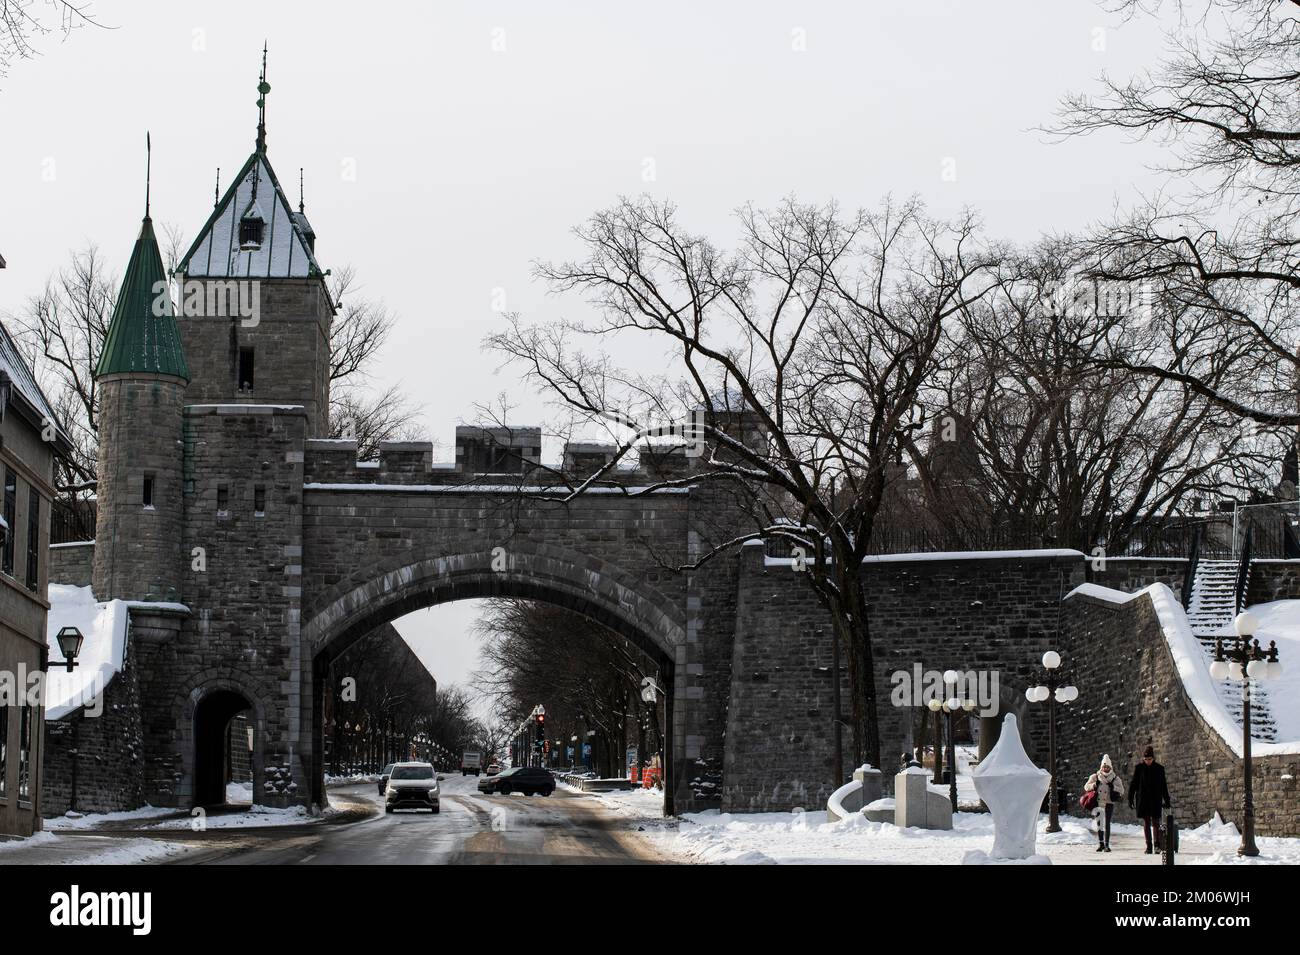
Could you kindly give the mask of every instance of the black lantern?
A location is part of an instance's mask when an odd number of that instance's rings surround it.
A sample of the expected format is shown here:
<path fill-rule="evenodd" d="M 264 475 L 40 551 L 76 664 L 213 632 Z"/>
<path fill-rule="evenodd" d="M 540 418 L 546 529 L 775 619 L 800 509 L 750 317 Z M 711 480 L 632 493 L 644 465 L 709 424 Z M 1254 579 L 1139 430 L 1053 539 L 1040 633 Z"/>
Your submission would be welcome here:
<path fill-rule="evenodd" d="M 79 654 L 84 641 L 84 636 L 79 629 L 74 626 L 68 626 L 61 628 L 56 637 L 60 649 L 63 654 L 67 671 L 71 673 L 77 664 L 76 658 Z"/>

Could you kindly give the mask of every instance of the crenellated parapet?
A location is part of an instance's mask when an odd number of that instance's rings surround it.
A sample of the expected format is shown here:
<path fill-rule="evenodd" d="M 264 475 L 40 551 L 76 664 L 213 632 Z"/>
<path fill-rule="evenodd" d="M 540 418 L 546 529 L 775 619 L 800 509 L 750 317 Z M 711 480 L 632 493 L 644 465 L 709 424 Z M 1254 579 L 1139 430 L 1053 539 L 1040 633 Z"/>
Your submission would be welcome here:
<path fill-rule="evenodd" d="M 425 441 L 380 441 L 377 460 L 358 460 L 358 442 L 354 439 L 307 439 L 304 451 L 304 474 L 307 485 L 363 485 L 512 486 L 524 481 L 530 485 L 561 486 L 583 482 L 609 465 L 618 451 L 614 444 L 587 442 L 566 442 L 559 466 L 541 464 L 541 429 L 536 427 L 511 427 L 493 428 L 457 427 L 455 461 L 435 462 L 433 443 Z M 641 486 L 689 476 L 694 463 L 687 447 L 646 447 L 626 462 L 620 462 L 598 480 L 601 485 Z"/>

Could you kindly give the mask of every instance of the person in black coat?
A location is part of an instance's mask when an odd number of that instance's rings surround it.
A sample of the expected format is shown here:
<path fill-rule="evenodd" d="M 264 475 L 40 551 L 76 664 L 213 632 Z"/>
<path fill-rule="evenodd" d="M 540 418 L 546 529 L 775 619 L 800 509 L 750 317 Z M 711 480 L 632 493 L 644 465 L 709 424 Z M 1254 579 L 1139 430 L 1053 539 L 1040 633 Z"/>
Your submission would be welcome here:
<path fill-rule="evenodd" d="M 1146 746 L 1142 759 L 1135 768 L 1128 791 L 1129 806 L 1142 818 L 1146 845 L 1145 854 L 1153 853 L 1153 837 L 1158 846 L 1161 842 L 1161 812 L 1170 805 L 1170 800 L 1164 767 L 1155 761 L 1153 747 Z"/>

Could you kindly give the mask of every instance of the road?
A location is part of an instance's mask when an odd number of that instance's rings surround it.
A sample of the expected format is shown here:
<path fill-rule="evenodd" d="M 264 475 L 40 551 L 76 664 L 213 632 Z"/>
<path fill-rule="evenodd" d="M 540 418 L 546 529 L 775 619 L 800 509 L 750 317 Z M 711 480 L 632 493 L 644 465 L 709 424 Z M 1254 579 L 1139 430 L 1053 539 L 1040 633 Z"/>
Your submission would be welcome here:
<path fill-rule="evenodd" d="M 436 815 L 424 810 L 384 814 L 375 783 L 330 789 L 332 803 L 370 803 L 378 813 L 357 822 L 286 827 L 273 831 L 222 834 L 215 845 L 187 853 L 175 860 L 177 864 L 292 865 L 389 864 L 414 865 L 472 864 L 647 864 L 661 861 L 622 823 L 601 806 L 597 799 L 557 789 L 550 797 L 486 796 L 477 793 L 477 778 L 448 774 L 442 783 L 441 812 Z"/>

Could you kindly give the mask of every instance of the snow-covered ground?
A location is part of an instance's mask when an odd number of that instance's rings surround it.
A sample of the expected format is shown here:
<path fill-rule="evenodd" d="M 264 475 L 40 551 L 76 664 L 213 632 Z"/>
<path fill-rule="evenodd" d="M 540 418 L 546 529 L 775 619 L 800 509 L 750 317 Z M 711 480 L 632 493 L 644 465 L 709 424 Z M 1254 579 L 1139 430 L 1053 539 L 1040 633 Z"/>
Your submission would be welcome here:
<path fill-rule="evenodd" d="M 102 865 L 125 865 L 158 862 L 168 857 L 189 851 L 189 846 L 147 838 L 128 839 L 72 835 L 46 830 L 27 838 L 0 842 L 0 867 L 7 864 Z"/>
<path fill-rule="evenodd" d="M 838 823 L 828 823 L 825 812 L 726 814 L 715 811 L 686 814 L 673 821 L 661 817 L 662 794 L 654 790 L 635 790 L 630 792 L 589 794 L 634 827 L 662 853 L 686 862 L 733 864 L 956 864 L 977 862 L 993 848 L 993 823 L 990 814 L 958 812 L 952 831 L 931 831 L 871 822 L 859 815 Z M 1062 832 L 1046 834 L 1047 816 L 1039 819 L 1037 849 L 1043 864 L 1158 864 L 1158 857 L 1142 855 L 1142 827 L 1117 823 L 1112 826 L 1112 844 L 1116 851 L 1108 855 L 1095 853 L 1096 837 L 1089 822 L 1073 817 L 1061 817 Z M 1241 838 L 1235 826 L 1216 818 L 1195 829 L 1181 831 L 1178 864 L 1300 864 L 1300 838 L 1257 837 L 1261 856 L 1244 860 L 1235 854 Z"/>

